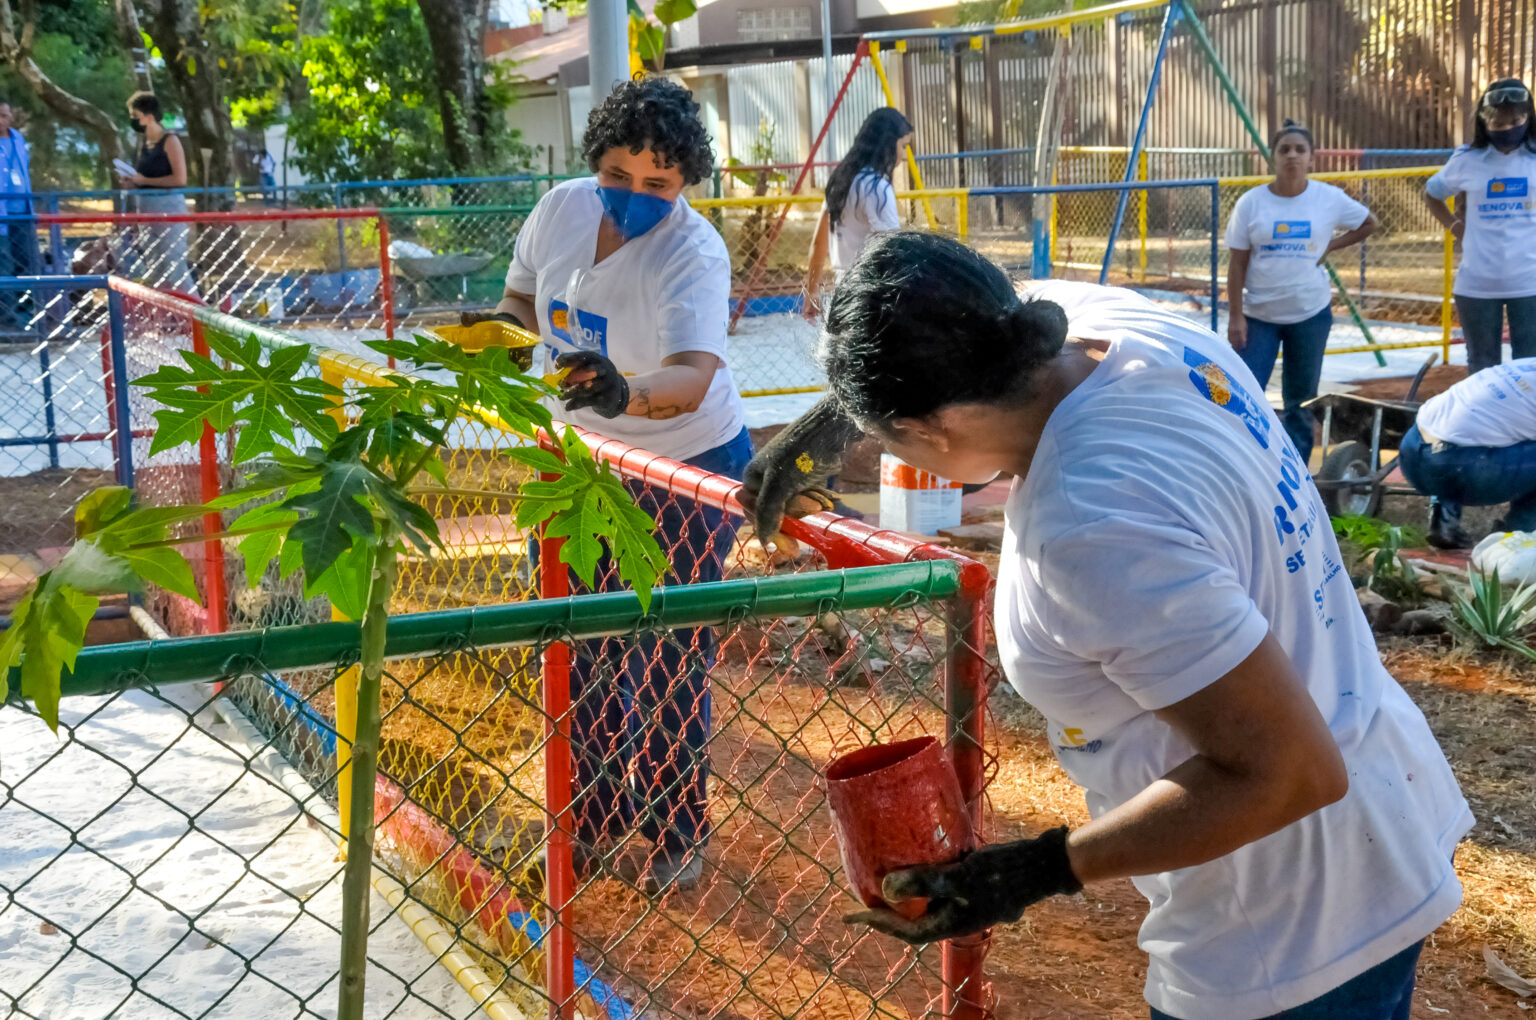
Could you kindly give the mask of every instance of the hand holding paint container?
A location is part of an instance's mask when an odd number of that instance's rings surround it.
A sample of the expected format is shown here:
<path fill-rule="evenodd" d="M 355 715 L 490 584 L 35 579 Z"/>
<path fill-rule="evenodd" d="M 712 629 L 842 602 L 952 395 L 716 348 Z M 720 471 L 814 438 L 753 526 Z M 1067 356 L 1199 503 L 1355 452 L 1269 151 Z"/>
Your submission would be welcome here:
<path fill-rule="evenodd" d="M 887 873 L 911 867 L 952 863 L 974 848 L 975 840 L 958 779 L 939 742 L 933 736 L 870 746 L 833 759 L 826 769 L 826 791 L 845 872 L 856 895 L 869 908 L 888 906 L 909 919 L 922 915 L 927 900 L 914 899 L 888 905 L 882 896 L 882 882 Z"/>

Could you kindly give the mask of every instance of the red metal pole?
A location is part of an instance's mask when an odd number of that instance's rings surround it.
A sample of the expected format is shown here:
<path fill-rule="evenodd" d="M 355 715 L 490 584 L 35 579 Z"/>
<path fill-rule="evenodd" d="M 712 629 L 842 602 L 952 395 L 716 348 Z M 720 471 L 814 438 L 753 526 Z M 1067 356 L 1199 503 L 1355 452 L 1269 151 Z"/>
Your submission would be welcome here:
<path fill-rule="evenodd" d="M 984 723 L 989 673 L 985 659 L 987 602 L 991 580 L 984 569 L 963 571 L 961 592 L 952 604 L 954 616 L 947 629 L 950 642 L 945 691 L 948 734 L 947 750 L 956 771 L 978 841 L 983 837 L 985 784 Z M 943 1015 L 951 1020 L 983 1020 L 990 1017 L 990 987 L 982 973 L 991 934 L 986 932 L 946 942 L 942 945 Z"/>
<path fill-rule="evenodd" d="M 564 923 L 564 912 L 572 897 L 574 881 L 570 835 L 573 823 L 572 800 L 572 762 L 570 716 L 570 672 L 572 648 L 565 642 L 551 642 L 542 653 L 542 705 L 546 716 L 545 787 L 547 822 L 546 849 L 546 895 L 551 913 L 545 942 L 547 986 L 550 1020 L 563 1020 L 574 1015 L 574 954 L 571 933 Z M 558 598 L 570 595 L 568 568 L 559 560 L 564 539 L 548 538 L 541 533 L 539 540 L 539 590 L 541 598 Z"/>
<path fill-rule="evenodd" d="M 223 544 L 221 539 L 214 538 L 204 542 L 207 605 L 205 617 L 209 633 L 221 633 L 227 630 L 227 598 Z M 205 503 L 217 498 L 221 492 L 216 434 L 211 425 L 205 423 L 199 446 L 201 499 Z M 195 352 L 206 357 L 211 357 L 211 351 L 206 341 L 202 322 L 194 318 L 192 322 L 193 347 Z M 203 516 L 203 528 L 205 535 L 216 535 L 223 531 L 222 514 L 211 511 Z"/>
<path fill-rule="evenodd" d="M 855 56 L 810 151 L 790 194 L 797 195 L 815 165 L 815 157 L 830 128 L 834 116 L 845 96 L 857 69 L 869 52 L 868 41 L 861 39 L 855 52 Z M 732 314 L 728 329 L 733 331 L 745 310 L 748 299 L 756 288 L 762 272 L 767 264 L 768 258 L 787 218 L 790 207 L 786 202 L 769 234 L 765 247 L 750 269 L 747 281 Z"/>

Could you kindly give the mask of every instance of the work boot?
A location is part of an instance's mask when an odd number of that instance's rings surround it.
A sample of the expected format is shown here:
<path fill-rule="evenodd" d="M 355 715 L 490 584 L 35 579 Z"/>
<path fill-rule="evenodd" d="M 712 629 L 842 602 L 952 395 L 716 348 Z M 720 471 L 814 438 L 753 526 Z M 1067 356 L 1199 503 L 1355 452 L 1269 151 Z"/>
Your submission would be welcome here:
<path fill-rule="evenodd" d="M 1473 544 L 1471 537 L 1460 525 L 1462 509 L 1460 504 L 1447 501 L 1435 500 L 1432 504 L 1427 540 L 1432 547 L 1443 550 L 1452 550 L 1470 548 Z"/>

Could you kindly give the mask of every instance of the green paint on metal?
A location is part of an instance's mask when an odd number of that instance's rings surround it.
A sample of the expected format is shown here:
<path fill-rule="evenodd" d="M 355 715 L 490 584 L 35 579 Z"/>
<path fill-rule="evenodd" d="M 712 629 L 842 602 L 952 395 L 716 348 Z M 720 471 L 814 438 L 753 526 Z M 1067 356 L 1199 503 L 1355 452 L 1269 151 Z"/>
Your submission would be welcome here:
<path fill-rule="evenodd" d="M 815 615 L 824 611 L 870 609 L 949 599 L 960 593 L 960 571 L 955 562 L 936 560 L 657 588 L 648 614 L 633 592 L 604 593 L 505 605 L 401 615 L 389 618 L 384 654 L 394 659 L 436 654 L 459 648 L 535 644 L 553 639 L 575 640 L 631 634 L 646 628 L 679 628 L 727 624 L 741 619 Z M 85 649 L 62 681 L 63 697 L 103 695 L 129 689 L 225 679 L 247 673 L 271 673 L 302 668 L 323 668 L 358 661 L 362 630 L 358 622 L 335 622 L 158 641 L 141 641 Z M 19 677 L 12 675 L 11 691 L 20 691 Z"/>

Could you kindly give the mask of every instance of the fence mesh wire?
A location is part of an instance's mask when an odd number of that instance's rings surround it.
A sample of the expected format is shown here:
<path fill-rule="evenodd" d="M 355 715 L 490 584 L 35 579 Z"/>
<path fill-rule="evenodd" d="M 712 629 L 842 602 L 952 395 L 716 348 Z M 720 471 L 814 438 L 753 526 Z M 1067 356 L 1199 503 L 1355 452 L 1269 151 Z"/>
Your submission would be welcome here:
<path fill-rule="evenodd" d="M 735 616 L 724 626 L 679 628 L 645 620 L 620 637 L 574 640 L 566 707 L 551 716 L 541 660 L 551 640 L 493 649 L 452 641 L 449 652 L 391 663 L 386 681 L 378 790 L 379 862 L 448 934 L 500 1002 L 530 1014 L 546 1007 L 552 913 L 543 850 L 548 834 L 550 733 L 570 731 L 577 875 L 560 917 L 574 937 L 576 1009 L 583 1016 L 667 1015 L 828 1016 L 919 1015 L 944 1005 L 936 949 L 919 956 L 845 929 L 837 920 L 849 905 L 816 778 L 830 756 L 876 740 L 954 730 L 943 689 L 957 656 L 984 663 L 973 634 L 952 624 L 949 604 L 897 597 L 876 608 L 843 611 L 832 601 L 806 617 Z M 403 561 L 393 609 L 398 612 L 484 606 L 533 597 L 541 573 L 536 540 L 513 527 L 503 500 L 455 495 L 427 499 L 450 551 L 446 558 Z M 638 452 L 603 448 L 605 455 L 652 479 L 626 483 L 658 522 L 678 583 L 802 571 L 890 558 L 872 547 L 857 557 L 811 542 L 778 566 L 737 535 L 739 516 L 697 498 L 699 478 Z M 271 670 L 247 661 L 222 689 L 270 747 L 328 805 L 338 796 L 337 692 L 355 684 L 355 669 Z M 206 608 L 215 574 L 225 581 L 224 620 L 178 596 L 150 591 L 149 614 L 182 635 L 318 622 L 331 616 L 324 600 L 304 600 L 298 576 L 279 582 L 274 570 L 248 591 L 232 548 L 188 544 Z M 37 920 L 86 943 L 0 990 L 44 1017 L 78 970 L 101 974 L 129 1000 L 166 968 L 164 961 L 88 949 L 97 919 L 61 915 Z M 147 456 L 151 406 L 132 394 L 139 499 L 149 505 L 196 501 L 231 484 L 227 436 L 210 436 L 202 448 Z M 137 376 L 196 344 L 195 331 L 231 328 L 214 316 L 194 327 L 193 306 L 123 287 L 129 365 Z M 456 488 L 511 492 L 527 477 L 504 456 L 514 438 L 467 418 L 451 429 L 450 478 Z M 401 1016 L 468 1014 L 410 962 L 389 957 L 378 981 Z M 52 758 L 13 776 L 9 754 L 0 779 L 13 794 L 0 809 L 36 813 L 47 805 L 14 793 L 52 779 Z M 325 1014 L 334 992 L 327 969 L 310 989 L 276 983 L 294 994 L 266 1015 Z M 293 951 L 280 939 L 230 949 L 242 974 L 270 976 Z M 349 385 L 378 381 L 380 368 L 330 351 L 306 369 Z M 329 913 L 283 894 L 273 900 L 322 941 Z M 153 690 L 92 704 L 90 711 L 116 712 L 181 703 Z M 234 999 L 200 999 L 190 992 L 166 1006 L 174 1015 L 217 1016 Z M 167 841 L 201 847 L 200 814 L 167 820 Z M 98 854 L 87 832 L 67 827 L 54 838 L 64 854 Z M 196 743 L 199 704 L 181 704 L 166 724 Z M 248 847 L 247 875 L 282 885 L 260 867 L 263 850 Z M 264 817 L 300 813 L 292 800 L 256 811 Z M 224 525 L 238 510 L 221 520 L 188 523 L 188 535 Z M 315 890 L 332 889 L 338 876 L 331 871 L 310 879 Z M 202 914 L 184 909 L 186 930 L 201 932 Z M 6 876 L 4 885 L 19 895 L 29 877 Z M 103 818 L 118 818 L 118 797 L 100 805 Z M 102 745 L 87 752 L 104 760 L 117 752 Z M 128 867 L 126 886 L 150 880 Z M 979 978 L 971 978 L 966 997 L 980 999 Z"/>

